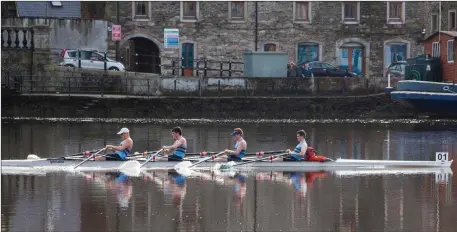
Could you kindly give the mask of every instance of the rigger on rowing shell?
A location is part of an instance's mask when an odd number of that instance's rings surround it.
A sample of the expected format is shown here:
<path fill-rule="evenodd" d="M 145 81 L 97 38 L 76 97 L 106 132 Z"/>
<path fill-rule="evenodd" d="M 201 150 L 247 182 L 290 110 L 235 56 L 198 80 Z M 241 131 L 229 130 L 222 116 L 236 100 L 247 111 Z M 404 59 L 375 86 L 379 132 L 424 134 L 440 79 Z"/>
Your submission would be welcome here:
<path fill-rule="evenodd" d="M 308 147 L 308 146 L 305 139 L 306 138 L 306 134 L 304 130 L 300 130 L 298 131 L 297 132 L 297 140 L 299 143 L 292 152 L 288 149 L 285 151 L 290 154 L 289 155 L 283 158 L 279 157 L 272 160 L 272 161 L 276 162 L 287 161 L 300 161 L 321 162 L 325 162 L 334 161 L 324 156 L 317 156 L 314 149 L 312 147 Z"/>

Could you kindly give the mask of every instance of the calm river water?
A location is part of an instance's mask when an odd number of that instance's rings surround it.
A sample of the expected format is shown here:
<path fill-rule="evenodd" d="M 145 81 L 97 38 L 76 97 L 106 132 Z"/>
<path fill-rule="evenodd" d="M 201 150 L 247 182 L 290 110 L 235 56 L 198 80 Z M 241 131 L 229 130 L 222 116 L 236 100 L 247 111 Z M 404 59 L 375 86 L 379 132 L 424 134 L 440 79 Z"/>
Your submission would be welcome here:
<path fill-rule="evenodd" d="M 177 173 L 160 171 L 149 172 L 140 177 L 130 177 L 122 173 L 85 172 L 81 173 L 59 172 L 47 173 L 38 171 L 34 173 L 2 174 L 1 221 L 3 231 L 341 231 L 456 231 L 457 213 L 457 181 L 455 177 L 429 174 L 365 175 L 337 172 L 245 172 L 235 173 L 202 171 L 199 175 L 188 177 L 181 176 Z M 457 128 L 404 125 L 389 128 L 383 125 L 305 125 L 253 124 L 247 125 L 236 125 L 244 130 L 249 152 L 287 149 L 296 146 L 295 133 L 298 129 L 306 129 L 309 145 L 317 149 L 318 153 L 333 158 L 430 160 L 437 151 L 447 151 L 452 159 L 457 159 Z M 155 150 L 161 146 L 171 144 L 170 129 L 175 125 L 77 123 L 2 122 L 2 159 L 24 159 L 31 153 L 44 157 L 55 157 L 100 148 L 107 144 L 119 144 L 117 132 L 121 127 L 128 126 L 135 143 L 133 151 Z M 188 144 L 188 152 L 219 151 L 234 147 L 230 133 L 234 125 L 181 125 Z"/>

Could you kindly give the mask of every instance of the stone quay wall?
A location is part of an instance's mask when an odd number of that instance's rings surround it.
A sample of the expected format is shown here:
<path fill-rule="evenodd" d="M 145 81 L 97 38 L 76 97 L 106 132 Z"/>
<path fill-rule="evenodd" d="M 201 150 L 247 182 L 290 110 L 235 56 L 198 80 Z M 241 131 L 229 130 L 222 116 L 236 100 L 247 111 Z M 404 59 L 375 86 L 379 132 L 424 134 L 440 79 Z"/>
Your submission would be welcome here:
<path fill-rule="evenodd" d="M 2 100 L 2 117 L 30 117 L 53 118 L 129 118 L 133 119 L 146 118 L 181 119 L 293 119 L 348 119 L 373 118 L 378 117 L 374 112 L 391 104 L 389 96 L 380 94 L 362 97 L 277 97 L 153 97 L 119 98 L 111 97 L 71 96 L 60 95 L 56 96 L 45 95 L 39 96 L 21 95 Z M 383 118 L 397 116 L 393 115 L 382 115 Z"/>
<path fill-rule="evenodd" d="M 206 77 L 190 77 L 168 76 L 146 73 L 123 72 L 57 67 L 40 74 L 29 77 L 18 76 L 18 80 L 21 84 L 20 93 L 97 94 L 111 94 L 145 96 L 262 96 L 326 96 L 363 95 L 383 92 L 383 85 L 374 81 L 378 79 L 356 78 L 327 77 L 305 78 L 300 77 L 288 78 L 281 77 L 275 78 L 262 78 L 224 77 L 220 78 Z"/>

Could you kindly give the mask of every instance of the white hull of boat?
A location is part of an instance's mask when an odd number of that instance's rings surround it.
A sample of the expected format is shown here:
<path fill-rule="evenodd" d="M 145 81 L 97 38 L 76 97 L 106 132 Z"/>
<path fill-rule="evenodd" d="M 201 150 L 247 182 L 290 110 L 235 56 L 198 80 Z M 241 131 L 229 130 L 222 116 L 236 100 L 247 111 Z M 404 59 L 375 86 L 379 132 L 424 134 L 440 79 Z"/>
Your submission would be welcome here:
<path fill-rule="evenodd" d="M 450 168 L 453 161 L 408 161 L 386 160 L 364 160 L 342 159 L 338 159 L 332 162 L 277 162 L 263 161 L 255 162 L 244 165 L 237 166 L 238 169 L 248 168 L 249 169 L 254 169 L 286 171 L 293 170 L 301 171 L 326 170 L 356 170 L 365 169 L 363 170 L 390 169 L 419 168 L 423 169 L 438 168 Z M 36 160 L 2 160 L 2 170 L 6 169 L 25 168 L 50 169 L 68 169 L 81 162 L 81 160 L 47 159 L 40 159 Z M 76 169 L 81 170 L 119 170 L 122 165 L 126 162 L 133 162 L 131 161 L 87 161 Z M 146 170 L 151 169 L 171 169 L 180 162 L 172 161 L 174 162 L 159 161 L 157 162 L 150 162 L 142 168 Z M 217 163 L 210 161 L 198 164 L 198 168 L 210 168 Z M 140 159 L 139 162 L 142 163 L 144 159 Z"/>
<path fill-rule="evenodd" d="M 453 174 L 451 168 L 446 167 L 442 168 L 436 167 L 438 168 L 429 168 L 425 169 L 421 168 L 404 168 L 369 170 L 360 169 L 360 168 L 352 170 L 349 168 L 330 171 L 330 173 L 334 174 L 341 177 L 361 176 L 382 175 L 423 175 L 427 174 L 444 175 L 446 174 L 451 175 Z M 45 176 L 51 173 L 64 171 L 61 169 L 46 169 L 30 167 L 6 167 L 1 170 L 1 175 L 18 175 L 41 176 Z M 92 170 L 87 173 L 94 172 L 102 172 L 105 170 Z M 283 168 L 281 171 L 285 171 Z M 302 169 L 297 171 L 303 171 Z"/>

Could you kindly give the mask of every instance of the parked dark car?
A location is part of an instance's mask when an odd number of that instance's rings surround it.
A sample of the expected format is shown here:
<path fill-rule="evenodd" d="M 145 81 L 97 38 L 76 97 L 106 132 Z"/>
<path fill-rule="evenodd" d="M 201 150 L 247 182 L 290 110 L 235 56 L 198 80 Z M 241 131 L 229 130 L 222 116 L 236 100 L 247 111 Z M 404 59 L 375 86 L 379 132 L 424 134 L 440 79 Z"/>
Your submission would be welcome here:
<path fill-rule="evenodd" d="M 313 61 L 311 62 L 306 62 L 300 63 L 296 66 L 303 68 L 304 73 L 311 73 L 316 77 L 355 77 L 359 76 L 357 74 L 353 72 L 349 72 L 348 70 L 340 69 L 326 62 L 318 61 Z M 306 74 L 303 76 L 307 76 Z"/>

